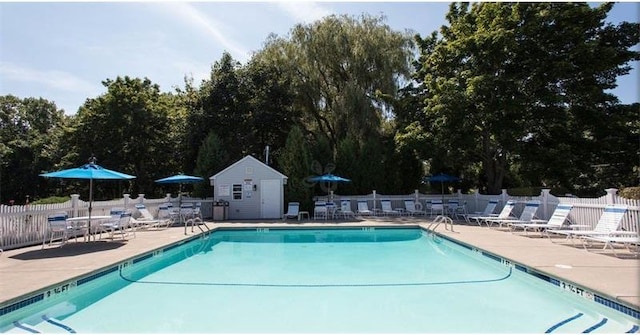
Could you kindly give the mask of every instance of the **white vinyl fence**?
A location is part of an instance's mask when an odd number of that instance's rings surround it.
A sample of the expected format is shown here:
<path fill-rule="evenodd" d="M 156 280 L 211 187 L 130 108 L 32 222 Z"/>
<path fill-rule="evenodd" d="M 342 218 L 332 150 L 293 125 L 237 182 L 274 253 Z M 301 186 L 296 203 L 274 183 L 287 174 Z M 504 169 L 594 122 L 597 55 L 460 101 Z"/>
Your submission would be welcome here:
<path fill-rule="evenodd" d="M 327 197 L 317 199 L 338 201 L 342 199 L 351 199 L 352 211 L 357 211 L 357 200 L 367 200 L 369 209 L 380 209 L 380 200 L 390 199 L 393 208 L 404 208 L 404 200 L 411 199 L 422 205 L 427 210 L 433 200 L 457 200 L 464 205 L 468 213 L 479 212 L 483 210 L 491 199 L 499 200 L 495 212 L 499 212 L 507 200 L 514 200 L 517 204 L 513 214 L 519 215 L 526 201 L 539 200 L 541 205 L 535 217 L 548 220 L 558 204 L 565 203 L 574 205 L 568 219 L 573 223 L 595 226 L 607 204 L 626 204 L 628 208 L 621 225 L 621 230 L 640 232 L 640 201 L 627 199 L 617 196 L 617 189 L 607 189 L 607 194 L 599 198 L 556 197 L 550 194 L 548 189 L 544 189 L 538 197 L 520 197 L 508 196 L 506 189 L 499 195 L 462 194 L 459 190 L 457 194 L 440 195 L 436 194 L 425 195 L 418 192 L 404 195 L 380 195 L 375 191 L 367 195 L 336 195 L 332 193 Z M 59 204 L 15 206 L 0 205 L 0 248 L 5 250 L 40 244 L 49 233 L 47 218 L 51 213 L 66 212 L 70 217 L 87 216 L 89 203 L 79 199 L 79 195 L 74 194 L 69 201 Z M 107 201 L 94 201 L 92 207 L 92 215 L 108 215 L 111 208 L 117 207 L 132 211 L 135 204 L 142 203 L 156 216 L 159 204 L 170 202 L 177 207 L 179 199 L 168 196 L 158 199 L 145 199 L 142 193 L 134 200 L 126 193 L 122 199 Z M 201 212 L 203 219 L 211 219 L 213 215 L 213 199 L 192 199 L 183 197 L 181 202 L 202 202 Z"/>
<path fill-rule="evenodd" d="M 64 203 L 35 205 L 16 205 L 12 206 L 0 205 L 0 249 L 5 250 L 35 245 L 42 243 L 45 236 L 49 236 L 48 216 L 55 213 L 65 212 L 70 217 L 88 216 L 89 202 L 80 200 L 78 194 L 72 194 L 70 200 Z M 152 214 L 157 215 L 159 204 L 172 203 L 176 208 L 180 199 L 171 197 L 169 193 L 165 198 L 155 199 L 145 199 L 144 194 L 140 194 L 137 199 L 132 199 L 129 194 L 124 194 L 122 199 L 107 201 L 94 201 L 92 205 L 92 216 L 109 215 L 110 210 L 115 207 L 135 212 L 135 204 L 142 203 L 147 207 Z M 213 210 L 213 199 L 194 199 L 183 196 L 181 202 L 201 202 L 201 214 L 204 219 L 211 219 Z"/>

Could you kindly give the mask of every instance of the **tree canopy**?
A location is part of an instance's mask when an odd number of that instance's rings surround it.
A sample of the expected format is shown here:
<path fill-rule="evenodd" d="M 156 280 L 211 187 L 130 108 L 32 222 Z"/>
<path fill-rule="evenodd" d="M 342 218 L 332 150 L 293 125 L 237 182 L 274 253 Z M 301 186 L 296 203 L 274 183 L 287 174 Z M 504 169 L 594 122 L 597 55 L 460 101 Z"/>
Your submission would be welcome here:
<path fill-rule="evenodd" d="M 638 185 L 640 172 L 640 137 L 638 115 L 640 104 L 624 105 L 609 91 L 616 86 L 616 77 L 629 73 L 631 61 L 639 60 L 640 26 L 637 22 L 607 23 L 606 17 L 614 4 L 606 3 L 595 7 L 582 3 L 452 3 L 441 30 L 413 36 L 390 29 L 383 16 L 329 16 L 312 23 L 295 25 L 286 37 L 271 35 L 245 65 L 224 52 L 211 68 L 210 76 L 199 84 L 186 77 L 184 87 L 165 92 L 147 78 L 132 78 L 124 75 L 102 81 L 107 93 L 88 98 L 75 115 L 66 116 L 51 102 L 41 98 L 0 97 L 0 201 L 37 198 L 84 190 L 86 183 L 51 182 L 38 177 L 40 173 L 81 165 L 92 155 L 105 167 L 138 176 L 133 182 L 98 185 L 96 198 L 120 197 L 123 192 L 160 196 L 166 191 L 153 180 L 182 172 L 207 178 L 249 153 L 264 161 L 266 146 L 271 148 L 270 164 L 289 177 L 285 197 L 309 205 L 313 194 L 327 194 L 317 186 L 303 182 L 311 175 L 331 172 L 353 180 L 338 187 L 340 194 L 367 194 L 376 189 L 381 194 L 410 194 L 414 189 L 429 190 L 422 177 L 442 172 L 461 176 L 463 188 L 494 194 L 503 188 L 524 186 L 551 187 L 578 194 L 594 195 L 606 188 Z M 195 195 L 210 196 L 213 190 L 206 182 L 195 188 Z"/>

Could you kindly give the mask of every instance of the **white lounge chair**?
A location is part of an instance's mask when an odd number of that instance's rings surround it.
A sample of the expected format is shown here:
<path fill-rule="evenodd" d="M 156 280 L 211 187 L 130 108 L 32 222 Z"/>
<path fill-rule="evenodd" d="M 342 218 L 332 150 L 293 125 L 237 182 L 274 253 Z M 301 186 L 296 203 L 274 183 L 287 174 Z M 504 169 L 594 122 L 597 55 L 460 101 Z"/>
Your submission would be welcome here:
<path fill-rule="evenodd" d="M 480 225 L 487 220 L 503 219 L 516 218 L 511 216 L 512 211 L 515 206 L 515 202 L 511 200 L 510 200 L 505 203 L 505 204 L 500 213 L 496 216 L 492 215 L 488 216 L 484 216 L 472 217 L 470 218 L 477 221 L 476 222 Z M 487 226 L 489 226 L 488 223 Z"/>
<path fill-rule="evenodd" d="M 494 219 L 488 219 L 484 221 L 490 226 L 494 224 L 498 224 L 501 229 L 503 224 L 508 226 L 509 225 L 519 223 L 531 223 L 534 218 L 535 218 L 535 214 L 539 207 L 541 201 L 529 201 L 525 203 L 525 206 L 519 218 L 508 218 L 504 219 L 500 218 Z"/>
<path fill-rule="evenodd" d="M 419 202 L 417 203 L 413 200 L 408 199 L 410 200 L 404 200 L 405 207 L 405 211 L 410 215 L 420 215 L 425 216 L 426 212 L 422 210 L 422 206 Z"/>
<path fill-rule="evenodd" d="M 530 223 L 515 223 L 511 225 L 511 228 L 515 230 L 521 228 L 526 235 L 529 231 L 542 232 L 548 229 L 559 229 L 565 226 L 569 215 L 573 205 L 569 204 L 558 204 L 554 211 L 549 220 L 532 219 Z"/>
<path fill-rule="evenodd" d="M 361 215 L 366 215 L 370 216 L 374 214 L 374 212 L 369 209 L 367 200 L 358 200 L 358 203 L 357 214 Z"/>
<path fill-rule="evenodd" d="M 289 202 L 288 204 L 287 213 L 283 213 L 283 221 L 284 221 L 288 218 L 295 218 L 299 220 L 300 219 L 299 214 L 299 209 L 300 205 L 299 202 Z"/>
<path fill-rule="evenodd" d="M 396 210 L 393 209 L 392 206 L 391 200 L 387 199 L 384 199 L 380 201 L 381 205 L 381 210 L 383 215 L 400 215 L 400 211 Z"/>
<path fill-rule="evenodd" d="M 620 244 L 624 246 L 629 252 L 633 254 L 637 257 L 640 256 L 640 237 L 637 233 L 633 233 L 629 232 L 629 235 L 621 236 L 602 236 L 598 235 L 594 236 L 587 236 L 583 238 L 583 245 L 586 250 L 591 246 L 591 242 L 599 242 L 604 244 L 602 250 L 604 250 L 608 247 L 612 250 L 614 255 L 618 256 L 615 248 L 615 244 Z M 631 249 L 634 245 L 635 250 Z"/>
<path fill-rule="evenodd" d="M 628 206 L 624 205 L 606 205 L 600 218 L 595 227 L 591 230 L 566 230 L 548 229 L 546 232 L 556 234 L 563 235 L 573 243 L 575 238 L 596 237 L 607 237 L 624 236 L 630 233 L 627 231 L 618 231 L 622 218 L 626 212 Z"/>
<path fill-rule="evenodd" d="M 346 200 L 341 200 L 340 204 L 341 204 L 340 208 L 338 212 L 343 218 L 355 218 L 355 214 L 351 209 L 351 202 L 352 201 L 344 199 Z"/>
<path fill-rule="evenodd" d="M 138 228 L 153 228 L 168 227 L 171 222 L 169 218 L 164 219 L 158 218 L 154 218 L 152 214 L 149 211 L 144 204 L 136 204 L 135 206 L 137 213 L 141 215 L 135 219 L 132 215 L 131 222 Z"/>
<path fill-rule="evenodd" d="M 475 212 L 472 214 L 464 214 L 462 215 L 467 223 L 471 223 L 471 220 L 476 218 L 477 217 L 489 217 L 493 216 L 497 218 L 498 214 L 493 214 L 493 212 L 497 206 L 498 200 L 489 200 L 488 204 L 482 212 Z"/>

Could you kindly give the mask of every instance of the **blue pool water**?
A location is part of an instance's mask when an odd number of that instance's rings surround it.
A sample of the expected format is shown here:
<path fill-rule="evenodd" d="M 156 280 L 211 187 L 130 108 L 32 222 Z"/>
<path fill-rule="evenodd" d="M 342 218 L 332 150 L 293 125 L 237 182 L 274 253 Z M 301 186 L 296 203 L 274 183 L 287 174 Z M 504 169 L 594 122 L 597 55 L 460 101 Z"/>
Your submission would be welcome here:
<path fill-rule="evenodd" d="M 482 253 L 416 229 L 260 230 L 219 231 L 177 247 L 126 263 L 95 279 L 71 283 L 63 291 L 43 301 L 4 316 L 0 326 L 3 332 L 26 332 L 30 329 L 62 333 L 72 330 L 84 333 L 434 333 L 492 333 L 595 332 L 618 333 L 638 330 L 638 320 L 566 291 L 558 286 L 530 275 L 521 267 L 516 267 Z"/>

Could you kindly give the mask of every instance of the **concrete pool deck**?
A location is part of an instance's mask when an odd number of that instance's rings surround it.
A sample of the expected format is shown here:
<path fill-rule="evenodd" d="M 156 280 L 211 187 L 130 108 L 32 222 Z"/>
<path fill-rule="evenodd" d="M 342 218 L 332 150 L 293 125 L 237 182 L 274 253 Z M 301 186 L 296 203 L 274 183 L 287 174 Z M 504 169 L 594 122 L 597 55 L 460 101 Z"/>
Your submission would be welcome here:
<path fill-rule="evenodd" d="M 497 255 L 542 273 L 587 289 L 640 311 L 640 260 L 622 249 L 617 257 L 612 255 L 611 251 L 601 251 L 596 248 L 588 251 L 579 245 L 553 243 L 550 239 L 523 235 L 484 227 L 456 224 L 454 228 L 455 232 L 447 231 L 441 226 L 436 230 L 439 234 Z M 138 230 L 135 237 L 122 241 L 70 242 L 62 247 L 52 246 L 41 249 L 41 245 L 5 251 L 0 256 L 0 305 L 19 301 L 39 290 L 56 286 L 108 266 L 116 264 L 133 257 L 194 236 L 199 230 L 185 235 L 183 226 L 159 230 Z M 344 222 L 307 220 L 300 222 L 291 219 L 285 223 L 278 221 L 206 222 L 210 228 L 229 227 L 233 228 L 306 227 L 347 227 L 378 226 L 391 227 L 417 225 L 427 228 L 431 222 L 430 218 L 390 217 L 372 217 Z"/>

